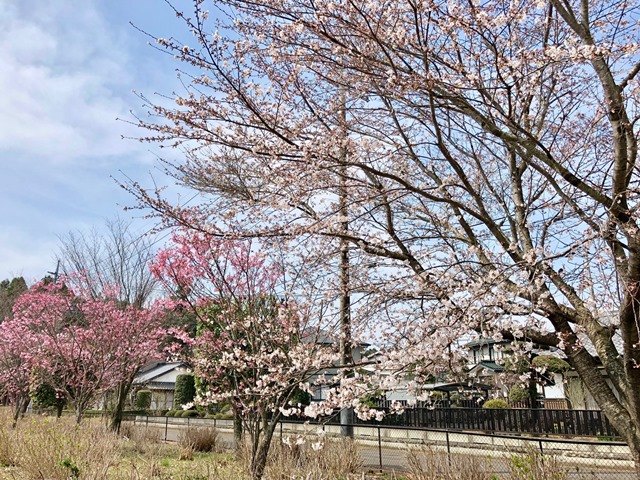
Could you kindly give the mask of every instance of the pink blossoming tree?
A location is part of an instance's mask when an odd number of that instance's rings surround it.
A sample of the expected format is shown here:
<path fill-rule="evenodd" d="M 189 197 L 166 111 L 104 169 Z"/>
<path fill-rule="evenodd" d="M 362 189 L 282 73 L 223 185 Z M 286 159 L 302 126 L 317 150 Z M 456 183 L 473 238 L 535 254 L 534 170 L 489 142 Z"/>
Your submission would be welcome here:
<path fill-rule="evenodd" d="M 32 382 L 31 371 L 31 364 L 28 360 L 28 353 L 35 343 L 32 333 L 24 324 L 8 318 L 0 326 L 0 392 L 13 405 L 14 411 L 13 418 L 14 426 L 20 416 L 26 408 L 30 400 L 30 394 Z"/>
<path fill-rule="evenodd" d="M 127 305 L 123 306 L 114 300 L 100 299 L 78 295 L 61 283 L 36 284 L 18 299 L 14 306 L 14 323 L 19 330 L 28 332 L 22 353 L 25 368 L 29 370 L 32 383 L 48 384 L 75 406 L 76 420 L 80 422 L 86 409 L 125 378 L 134 375 L 157 351 L 164 334 L 158 323 L 156 312 Z"/>

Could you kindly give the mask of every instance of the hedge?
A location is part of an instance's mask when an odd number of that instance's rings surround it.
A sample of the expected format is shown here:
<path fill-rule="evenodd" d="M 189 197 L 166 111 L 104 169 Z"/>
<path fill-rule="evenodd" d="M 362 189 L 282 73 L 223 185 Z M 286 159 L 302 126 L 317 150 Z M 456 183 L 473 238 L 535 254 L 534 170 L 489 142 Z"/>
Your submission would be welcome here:
<path fill-rule="evenodd" d="M 174 408 L 179 408 L 186 404 L 193 402 L 196 392 L 195 387 L 195 383 L 193 374 L 181 374 L 176 377 L 176 380 L 174 390 Z"/>

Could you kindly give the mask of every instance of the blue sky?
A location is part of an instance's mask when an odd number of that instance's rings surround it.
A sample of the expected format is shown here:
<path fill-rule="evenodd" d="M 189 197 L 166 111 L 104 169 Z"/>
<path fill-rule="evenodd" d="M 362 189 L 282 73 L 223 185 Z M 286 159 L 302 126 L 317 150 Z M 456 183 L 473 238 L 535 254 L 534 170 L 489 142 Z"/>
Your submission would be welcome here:
<path fill-rule="evenodd" d="M 156 146 L 121 139 L 121 135 L 134 136 L 141 132 L 117 118 L 131 118 L 130 109 L 142 113 L 142 102 L 134 95 L 133 90 L 149 95 L 155 92 L 171 93 L 176 87 L 175 63 L 171 57 L 155 50 L 147 44 L 148 38 L 130 26 L 129 21 L 157 36 L 169 37 L 182 27 L 164 0 L 0 0 L 0 208 L 0 279 L 22 275 L 29 281 L 40 278 L 49 270 L 54 269 L 58 237 L 72 230 L 85 230 L 103 225 L 105 219 L 119 215 L 125 218 L 140 217 L 140 213 L 123 211 L 122 207 L 133 203 L 131 197 L 118 186 L 111 177 L 123 178 L 122 171 L 130 177 L 144 182 L 155 169 Z M 142 232 L 149 228 L 149 222 L 134 220 L 134 229 Z"/>

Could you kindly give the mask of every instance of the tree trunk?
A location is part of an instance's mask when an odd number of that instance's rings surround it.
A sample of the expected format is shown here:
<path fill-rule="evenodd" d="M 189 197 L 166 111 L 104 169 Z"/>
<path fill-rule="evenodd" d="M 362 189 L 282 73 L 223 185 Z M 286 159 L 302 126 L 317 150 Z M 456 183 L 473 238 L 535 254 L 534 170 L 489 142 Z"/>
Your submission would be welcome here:
<path fill-rule="evenodd" d="M 75 407 L 75 419 L 77 424 L 80 424 L 82 420 L 84 411 L 83 405 L 81 403 L 77 403 Z"/>
<path fill-rule="evenodd" d="M 64 403 L 62 402 L 58 402 L 56 405 L 56 418 L 61 418 L 64 406 Z"/>
<path fill-rule="evenodd" d="M 22 405 L 20 415 L 22 419 L 26 413 L 30 402 L 30 398 L 28 396 L 23 399 L 23 403 Z"/>
<path fill-rule="evenodd" d="M 530 424 L 531 431 L 538 431 L 539 425 L 539 416 L 537 400 L 538 393 L 537 390 L 537 373 L 533 367 L 530 371 L 530 375 L 528 384 L 527 389 L 532 416 L 531 417 L 531 426 Z"/>
<path fill-rule="evenodd" d="M 19 396 L 16 401 L 14 408 L 13 419 L 12 424 L 12 428 L 16 428 L 18 419 L 24 415 L 24 404 L 28 405 L 28 401 L 25 401 L 25 397 Z"/>
<path fill-rule="evenodd" d="M 118 433 L 119 432 L 123 417 L 123 413 L 127 398 L 131 388 L 132 380 L 128 379 L 118 385 L 116 402 L 113 410 L 111 413 L 110 423 L 109 427 L 111 431 Z"/>
<path fill-rule="evenodd" d="M 233 412 L 233 427 L 235 447 L 236 449 L 240 448 L 242 444 L 243 430 L 242 417 L 239 411 L 234 406 L 232 410 Z"/>
<path fill-rule="evenodd" d="M 273 417 L 268 423 L 263 431 L 262 439 L 257 442 L 251 442 L 255 446 L 251 459 L 251 476 L 252 480 L 261 480 L 263 477 L 274 432 L 279 420 L 280 415 L 274 413 Z"/>

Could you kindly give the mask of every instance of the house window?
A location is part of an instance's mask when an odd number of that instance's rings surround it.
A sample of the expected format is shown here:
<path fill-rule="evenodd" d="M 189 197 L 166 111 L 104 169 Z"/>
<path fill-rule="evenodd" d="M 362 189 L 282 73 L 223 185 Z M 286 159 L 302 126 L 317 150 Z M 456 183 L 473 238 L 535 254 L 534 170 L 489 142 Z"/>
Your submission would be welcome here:
<path fill-rule="evenodd" d="M 473 359 L 474 363 L 478 363 L 477 356 L 477 350 L 473 350 Z"/>
<path fill-rule="evenodd" d="M 493 347 L 490 347 L 489 350 L 489 360 L 492 361 L 494 360 L 494 352 Z"/>

